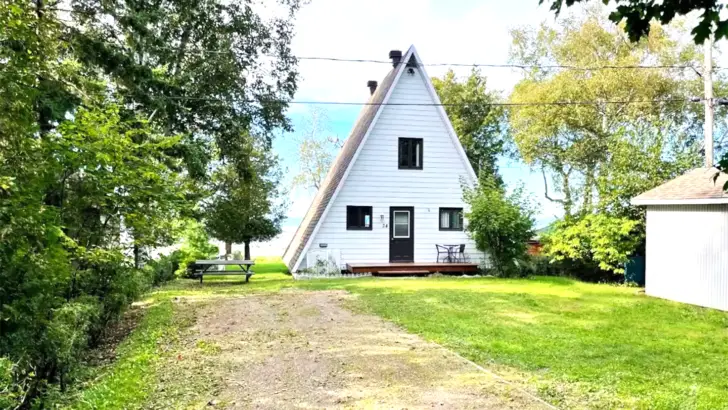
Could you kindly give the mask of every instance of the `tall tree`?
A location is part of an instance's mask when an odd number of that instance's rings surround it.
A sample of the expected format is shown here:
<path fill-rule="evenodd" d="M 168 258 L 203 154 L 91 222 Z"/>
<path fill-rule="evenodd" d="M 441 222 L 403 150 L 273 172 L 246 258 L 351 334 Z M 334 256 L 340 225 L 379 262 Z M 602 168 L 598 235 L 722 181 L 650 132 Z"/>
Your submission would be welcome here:
<path fill-rule="evenodd" d="M 700 107 L 688 104 L 688 97 L 700 90 L 700 80 L 693 72 L 658 69 L 551 69 L 554 65 L 572 67 L 628 66 L 656 64 L 668 65 L 689 63 L 700 57 L 694 45 L 682 45 L 673 40 L 666 29 L 654 27 L 649 36 L 634 44 L 626 40 L 619 29 L 606 19 L 600 8 L 590 8 L 585 13 L 561 21 L 559 27 L 540 26 L 536 29 L 513 30 L 512 56 L 517 63 L 534 66 L 515 87 L 509 101 L 516 104 L 528 104 L 511 107 L 509 118 L 514 140 L 525 162 L 543 172 L 546 198 L 563 206 L 565 218 L 550 234 L 546 252 L 556 259 L 583 257 L 591 264 L 618 272 L 629 254 L 639 249 L 644 231 L 644 211 L 629 205 L 630 198 L 700 164 L 701 120 Z M 604 233 L 598 241 L 589 236 L 597 231 Z M 557 192 L 549 192 L 549 181 Z M 625 237 L 639 240 L 623 242 Z"/>
<path fill-rule="evenodd" d="M 276 156 L 267 151 L 249 147 L 248 151 L 251 172 L 247 178 L 241 178 L 232 166 L 223 166 L 216 172 L 215 179 L 216 191 L 209 202 L 204 205 L 206 227 L 210 235 L 226 243 L 226 253 L 230 253 L 231 243 L 243 243 L 245 259 L 250 260 L 250 243 L 256 241 L 267 241 L 281 233 L 281 223 L 285 217 L 286 204 L 283 199 L 285 192 L 281 188 L 282 173 Z"/>
<path fill-rule="evenodd" d="M 716 39 L 728 37 L 728 19 L 722 19 L 720 15 L 725 6 L 720 0 L 613 0 L 616 7 L 614 11 L 610 13 L 609 18 L 615 23 L 625 22 L 624 29 L 628 34 L 631 40 L 636 42 L 649 35 L 652 23 L 656 21 L 663 25 L 668 24 L 678 16 L 683 16 L 693 12 L 700 12 L 700 17 L 691 32 L 696 44 L 702 44 L 713 32 Z M 539 0 L 539 4 L 551 3 L 550 9 L 558 15 L 565 4 L 568 7 L 587 0 Z M 605 4 L 609 4 L 611 0 L 600 0 Z"/>
<path fill-rule="evenodd" d="M 299 171 L 293 179 L 293 187 L 311 188 L 318 190 L 323 182 L 336 155 L 343 143 L 338 137 L 331 135 L 329 127 L 329 119 L 326 112 L 316 107 L 310 110 L 308 119 L 302 128 L 301 136 L 298 142 L 298 155 Z"/>
<path fill-rule="evenodd" d="M 652 156 L 671 163 L 684 156 L 696 158 L 700 124 L 697 107 L 687 105 L 687 97 L 699 88 L 699 81 L 692 72 L 674 72 L 658 69 L 553 70 L 541 67 L 548 65 L 587 67 L 610 65 L 638 65 L 653 61 L 667 63 L 690 60 L 698 56 L 692 47 L 681 48 L 663 29 L 655 28 L 648 38 L 635 45 L 628 43 L 612 24 L 604 19 L 600 9 L 592 9 L 579 17 L 562 21 L 559 28 L 542 26 L 537 29 L 519 29 L 513 31 L 512 58 L 523 65 L 543 64 L 532 69 L 515 87 L 509 101 L 518 104 L 536 104 L 512 107 L 509 117 L 513 137 L 522 156 L 527 163 L 543 171 L 545 184 L 547 174 L 551 175 L 560 198 L 545 190 L 547 198 L 562 205 L 567 218 L 576 213 L 592 212 L 607 196 L 598 180 L 616 172 L 611 165 L 619 162 L 619 154 L 634 154 L 630 149 L 618 149 L 629 143 L 643 155 L 655 152 Z M 639 172 L 623 168 L 630 178 L 647 181 Z M 680 171 L 669 167 L 669 172 L 661 173 L 658 180 Z M 563 105 L 564 101 L 575 103 Z"/>
<path fill-rule="evenodd" d="M 507 145 L 506 139 L 507 135 L 502 128 L 505 121 L 503 108 L 492 104 L 502 101 L 498 93 L 487 89 L 487 80 L 478 69 L 474 69 L 465 80 L 458 79 L 453 71 L 449 70 L 442 78 L 432 78 L 433 84 L 438 95 L 463 146 L 471 164 L 478 175 L 482 172 L 494 176 L 497 183 L 502 183 L 498 174 L 497 163 L 498 157 L 505 153 Z"/>

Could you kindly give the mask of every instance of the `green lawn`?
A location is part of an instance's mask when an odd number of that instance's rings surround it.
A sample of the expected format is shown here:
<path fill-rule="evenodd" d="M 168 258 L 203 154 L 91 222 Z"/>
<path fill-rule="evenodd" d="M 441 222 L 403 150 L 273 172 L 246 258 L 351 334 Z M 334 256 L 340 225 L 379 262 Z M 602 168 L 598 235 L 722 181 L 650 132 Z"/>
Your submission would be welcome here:
<path fill-rule="evenodd" d="M 258 274 L 247 284 L 238 276 L 206 278 L 203 286 L 193 280 L 179 280 L 151 293 L 150 299 L 158 310 L 167 305 L 162 302 L 176 296 L 216 297 L 257 292 L 273 292 L 284 288 L 321 289 L 343 289 L 357 295 L 353 308 L 379 315 L 431 340 L 441 344 L 524 386 L 555 405 L 568 408 L 728 408 L 728 314 L 721 312 L 651 298 L 640 294 L 638 289 L 605 285 L 587 284 L 561 278 L 542 278 L 510 280 L 490 278 L 357 279 L 293 281 L 291 277 L 279 272 L 284 268 L 278 260 L 258 261 L 255 270 Z M 134 334 L 119 362 L 134 351 Z M 115 365 L 100 384 L 114 379 Z"/>

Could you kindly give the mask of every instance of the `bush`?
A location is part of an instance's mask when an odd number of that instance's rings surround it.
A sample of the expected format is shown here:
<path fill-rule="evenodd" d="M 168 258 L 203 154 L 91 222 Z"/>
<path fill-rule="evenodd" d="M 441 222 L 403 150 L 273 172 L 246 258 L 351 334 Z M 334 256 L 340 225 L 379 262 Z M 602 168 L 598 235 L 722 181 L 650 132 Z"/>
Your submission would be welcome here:
<path fill-rule="evenodd" d="M 154 287 L 174 279 L 180 266 L 180 262 L 183 256 L 181 251 L 176 250 L 168 255 L 161 255 L 155 260 L 150 261 L 147 265 L 151 272 L 152 283 Z"/>
<path fill-rule="evenodd" d="M 194 221 L 190 221 L 186 229 L 184 235 L 184 241 L 179 251 L 179 262 L 176 274 L 181 277 L 187 277 L 189 276 L 187 267 L 196 260 L 201 259 L 207 259 L 218 256 L 219 248 L 215 245 L 210 243 L 210 237 L 201 225 Z"/>
<path fill-rule="evenodd" d="M 529 203 L 522 197 L 522 189 L 518 189 L 508 196 L 502 187 L 491 178 L 481 178 L 478 188 L 472 190 L 466 189 L 464 197 L 471 209 L 467 216 L 469 222 L 467 229 L 469 233 L 474 240 L 478 249 L 486 253 L 491 263 L 494 274 L 498 276 L 519 276 L 523 274 L 523 262 L 526 258 L 527 241 L 533 236 L 533 211 Z"/>
<path fill-rule="evenodd" d="M 552 229 L 542 238 L 544 243 L 543 253 L 555 261 L 572 261 L 574 265 L 580 268 L 597 273 L 606 271 L 620 274 L 624 274 L 624 265 L 643 240 L 643 236 L 638 229 L 640 222 L 629 218 L 612 216 L 605 214 L 589 214 L 578 219 L 564 220 L 555 223 Z"/>
<path fill-rule="evenodd" d="M 549 257 L 544 255 L 531 256 L 532 275 L 541 276 L 560 276 L 567 277 L 589 282 L 613 282 L 622 280 L 624 276 L 608 271 L 602 270 L 594 263 L 588 263 L 584 261 L 566 259 L 562 260 L 553 260 Z"/>

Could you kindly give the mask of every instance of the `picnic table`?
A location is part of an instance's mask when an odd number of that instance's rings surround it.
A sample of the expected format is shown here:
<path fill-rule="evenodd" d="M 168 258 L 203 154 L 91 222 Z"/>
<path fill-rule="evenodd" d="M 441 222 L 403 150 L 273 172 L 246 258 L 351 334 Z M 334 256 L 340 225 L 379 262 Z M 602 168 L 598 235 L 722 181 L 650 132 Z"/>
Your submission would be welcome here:
<path fill-rule="evenodd" d="M 245 275 L 245 282 L 247 283 L 249 279 L 254 273 L 250 268 L 256 263 L 251 260 L 195 260 L 195 269 L 196 271 L 195 276 L 199 276 L 200 280 L 202 284 L 204 275 Z M 240 267 L 240 270 L 223 270 L 219 271 L 215 270 L 210 270 L 213 266 L 217 266 L 219 265 L 227 266 L 228 265 L 236 265 Z"/>

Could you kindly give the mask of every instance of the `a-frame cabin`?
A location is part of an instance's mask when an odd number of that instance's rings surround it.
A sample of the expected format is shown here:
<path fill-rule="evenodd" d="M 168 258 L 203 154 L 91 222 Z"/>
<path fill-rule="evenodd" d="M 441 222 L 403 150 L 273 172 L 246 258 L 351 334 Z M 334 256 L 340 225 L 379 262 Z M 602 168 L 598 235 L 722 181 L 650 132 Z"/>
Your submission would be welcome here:
<path fill-rule="evenodd" d="M 467 267 L 461 264 L 450 270 L 471 271 L 484 259 L 465 230 L 462 184 L 473 185 L 477 178 L 417 53 L 413 45 L 404 55 L 396 50 L 389 53 L 394 66 L 379 84 L 369 81 L 371 96 L 316 195 L 307 213 L 284 254 L 284 261 L 292 273 L 311 266 L 318 260 L 326 260 L 342 268 L 356 271 L 425 272 L 402 268 L 420 266 L 429 271 L 447 271 L 446 264 L 470 263 Z M 449 256 L 435 245 L 451 245 Z M 437 263 L 436 268 L 426 267 Z"/>

